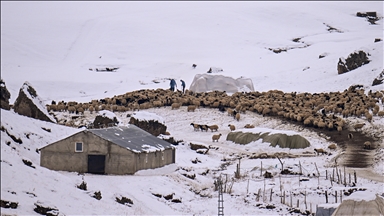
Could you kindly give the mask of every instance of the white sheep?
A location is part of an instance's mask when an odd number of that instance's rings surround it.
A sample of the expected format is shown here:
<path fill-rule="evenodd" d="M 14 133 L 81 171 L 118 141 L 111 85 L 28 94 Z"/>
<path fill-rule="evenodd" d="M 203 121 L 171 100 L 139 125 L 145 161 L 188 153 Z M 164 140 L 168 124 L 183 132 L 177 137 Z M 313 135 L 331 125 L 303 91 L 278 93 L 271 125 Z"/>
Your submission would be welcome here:
<path fill-rule="evenodd" d="M 334 144 L 331 144 L 327 147 L 330 149 L 335 150 L 337 147 L 337 145 L 333 143 Z"/>
<path fill-rule="evenodd" d="M 212 142 L 214 142 L 216 140 L 217 143 L 222 134 L 221 133 L 219 134 L 213 135 L 212 138 Z"/>
<path fill-rule="evenodd" d="M 215 131 L 218 131 L 218 125 L 211 125 L 207 127 L 211 130 L 212 133 L 215 129 Z"/>
<path fill-rule="evenodd" d="M 365 141 L 363 145 L 364 149 L 371 149 L 371 142 L 367 141 L 366 142 Z"/>
<path fill-rule="evenodd" d="M 353 126 L 356 132 L 359 128 L 360 130 L 365 124 L 366 123 L 362 123 L 360 124 L 356 124 Z"/>
<path fill-rule="evenodd" d="M 194 128 L 194 131 L 199 131 L 200 127 L 200 125 L 199 124 L 191 123 L 190 126 L 191 124 Z"/>
<path fill-rule="evenodd" d="M 240 119 L 240 113 L 236 113 L 236 116 L 235 117 L 238 122 Z"/>
<path fill-rule="evenodd" d="M 256 126 L 249 124 L 247 124 L 243 127 L 248 128 L 254 128 Z"/>
<path fill-rule="evenodd" d="M 236 130 L 235 125 L 229 124 L 228 126 L 232 132 L 233 131 Z"/>
<path fill-rule="evenodd" d="M 196 106 L 194 105 L 189 105 L 187 108 L 187 112 L 192 111 L 190 112 L 194 112 L 196 108 Z"/>
<path fill-rule="evenodd" d="M 206 125 L 199 125 L 200 130 L 202 131 L 206 131 L 207 132 L 209 127 Z"/>
<path fill-rule="evenodd" d="M 317 154 L 318 156 L 321 152 L 322 155 L 328 153 L 326 151 L 321 148 L 317 149 L 314 149 L 314 150 Z"/>
<path fill-rule="evenodd" d="M 180 103 L 172 103 L 171 107 L 172 111 L 174 109 L 179 109 L 181 105 Z"/>

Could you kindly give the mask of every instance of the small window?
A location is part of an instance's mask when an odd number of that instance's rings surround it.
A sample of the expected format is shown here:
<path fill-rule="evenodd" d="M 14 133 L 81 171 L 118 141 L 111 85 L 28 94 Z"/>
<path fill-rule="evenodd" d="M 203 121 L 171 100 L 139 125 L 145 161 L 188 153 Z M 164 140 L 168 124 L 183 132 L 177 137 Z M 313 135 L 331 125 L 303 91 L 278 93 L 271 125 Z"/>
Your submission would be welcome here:
<path fill-rule="evenodd" d="M 75 146 L 75 152 L 83 152 L 83 143 L 81 142 L 77 142 Z"/>

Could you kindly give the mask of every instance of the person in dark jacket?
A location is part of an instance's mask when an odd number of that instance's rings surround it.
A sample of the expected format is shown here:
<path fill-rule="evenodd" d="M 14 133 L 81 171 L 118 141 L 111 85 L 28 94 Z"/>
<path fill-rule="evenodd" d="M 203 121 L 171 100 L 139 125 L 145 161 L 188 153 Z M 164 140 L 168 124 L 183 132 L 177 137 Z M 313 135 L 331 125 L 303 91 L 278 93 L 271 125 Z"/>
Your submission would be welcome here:
<path fill-rule="evenodd" d="M 185 90 L 185 83 L 182 79 L 181 81 L 180 79 L 182 88 L 183 94 Z"/>
<path fill-rule="evenodd" d="M 173 79 L 171 79 L 170 84 L 170 90 L 173 91 L 175 90 L 175 86 L 177 89 L 177 85 L 175 80 Z"/>

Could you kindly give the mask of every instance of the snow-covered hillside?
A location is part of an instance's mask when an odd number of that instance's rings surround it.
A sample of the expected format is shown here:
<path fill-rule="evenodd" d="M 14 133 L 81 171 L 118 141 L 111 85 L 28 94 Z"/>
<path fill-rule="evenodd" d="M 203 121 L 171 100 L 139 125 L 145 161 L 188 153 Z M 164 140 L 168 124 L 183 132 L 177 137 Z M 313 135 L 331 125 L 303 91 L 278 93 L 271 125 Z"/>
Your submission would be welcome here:
<path fill-rule="evenodd" d="M 2 76 L 11 93 L 11 102 L 15 100 L 19 88 L 25 81 L 29 81 L 43 97 L 49 100 L 67 100 L 86 101 L 103 96 L 115 95 L 138 89 L 146 89 L 167 88 L 169 84 L 168 78 L 184 79 L 189 87 L 195 74 L 206 73 L 210 67 L 218 67 L 223 69 L 222 75 L 251 78 L 257 91 L 279 89 L 287 92 L 296 91 L 318 92 L 344 90 L 353 84 L 362 84 L 368 87 L 376 76 L 382 71 L 383 59 L 383 42 L 374 43 L 374 38 L 382 38 L 383 32 L 382 18 L 373 26 L 364 18 L 355 16 L 357 12 L 376 11 L 381 18 L 383 12 L 383 2 L 244 2 L 118 2 L 114 3 L 96 2 L 47 3 L 43 2 L 2 2 L 1 39 L 1 64 Z M 372 61 L 363 67 L 342 75 L 337 75 L 337 65 L 338 59 L 360 49 L 368 50 Z M 95 72 L 95 68 L 120 67 L 115 73 Z M 268 49 L 288 49 L 288 51 L 277 54 Z M 327 31 L 331 27 L 339 31 Z M 197 64 L 196 70 L 192 68 L 192 64 Z M 327 56 L 319 60 L 319 55 Z M 299 38 L 298 42 L 292 41 Z"/>
<path fill-rule="evenodd" d="M 141 89 L 169 88 L 169 78 L 175 78 L 180 89 L 180 78 L 187 82 L 187 90 L 196 74 L 205 74 L 211 67 L 222 68 L 217 74 L 236 78 L 243 77 L 252 79 L 255 91 L 259 92 L 277 89 L 287 92 L 321 92 L 342 91 L 352 85 L 361 84 L 366 91 L 383 90 L 384 85 L 371 86 L 372 82 L 383 70 L 383 41 L 373 42 L 377 38 L 383 39 L 383 1 L 321 2 L 203 2 L 150 2 L 144 1 L 108 2 L 7 2 L 1 1 L 1 76 L 11 94 L 10 103 L 14 103 L 25 80 L 32 85 L 43 102 L 50 104 L 52 100 L 86 102 Z M 301 211 L 308 210 L 315 211 L 317 204 L 325 203 L 325 190 L 332 194 L 353 188 L 365 190 L 369 193 L 384 193 L 384 171 L 382 165 L 383 143 L 373 152 L 380 160 L 368 169 L 358 170 L 358 183 L 353 187 L 332 183 L 324 176 L 331 173 L 336 159 L 343 154 L 341 149 L 331 151 L 332 155 L 314 156 L 313 148 L 326 148 L 330 143 L 324 135 L 250 112 L 243 114 L 240 123 L 216 109 L 200 108 L 193 112 L 187 112 L 185 106 L 178 110 L 165 107 L 146 110 L 157 115 L 165 124 L 172 137 L 183 142 L 176 146 L 176 163 L 159 169 L 140 171 L 131 176 L 98 175 L 51 171 L 40 166 L 40 156 L 38 149 L 81 130 L 20 116 L 12 111 L 1 110 L 1 200 L 19 203 L 17 209 L 1 208 L 2 215 L 38 215 L 34 210 L 35 204 L 58 209 L 59 215 L 182 215 L 217 215 L 218 192 L 214 190 L 214 181 L 219 175 L 228 176 L 227 188 L 233 183 L 231 193 L 224 193 L 224 213 L 228 215 L 247 215 L 288 214 L 299 199 Z M 238 145 L 224 139 L 229 132 L 228 124 L 234 124 L 239 129 L 248 123 L 263 128 L 298 133 L 310 141 L 310 148 L 292 150 L 272 147 L 259 141 L 244 145 Z M 338 76 L 337 61 L 358 50 L 369 53 L 369 64 Z M 296 173 L 301 168 L 304 175 L 278 175 L 281 165 L 278 159 L 250 159 L 261 153 L 288 153 L 294 156 L 311 155 L 307 157 L 283 158 L 284 166 Z M 219 133 L 223 134 L 218 143 L 212 143 L 212 132 L 195 132 L 190 122 L 219 125 Z M 373 123 L 366 129 L 378 133 L 384 129 L 384 118 L 374 115 Z M 374 26 L 365 18 L 356 16 L 357 12 L 376 11 L 379 19 Z M 212 147 L 206 155 L 197 153 L 188 146 L 191 141 Z M 241 160 L 241 179 L 232 180 L 240 156 Z M 128 123 L 127 115 L 133 112 L 115 113 L 123 125 Z M 261 176 L 261 166 L 273 174 L 274 178 L 264 180 Z M 128 206 L 115 202 L 118 197 L 127 197 L 134 203 Z M 172 195 L 180 204 L 155 195 Z M 90 121 L 96 116 L 86 111 L 85 120 Z M 87 192 L 76 187 L 83 182 L 87 183 Z M 99 190 L 102 196 L 101 201 L 91 197 Z M 367 122 L 363 119 L 348 118 L 347 122 Z M 119 68 L 113 72 L 96 72 L 106 68 Z M 286 198 L 283 205 L 280 196 L 285 190 Z M 329 194 L 329 203 L 335 203 L 335 197 Z M 70 116 L 55 113 L 60 119 Z M 259 188 L 262 196 L 257 200 Z M 185 177 L 195 175 L 195 180 Z M 274 191 L 270 202 L 270 190 Z M 272 50 L 287 50 L 278 53 Z M 353 175 L 354 170 L 346 170 Z"/>

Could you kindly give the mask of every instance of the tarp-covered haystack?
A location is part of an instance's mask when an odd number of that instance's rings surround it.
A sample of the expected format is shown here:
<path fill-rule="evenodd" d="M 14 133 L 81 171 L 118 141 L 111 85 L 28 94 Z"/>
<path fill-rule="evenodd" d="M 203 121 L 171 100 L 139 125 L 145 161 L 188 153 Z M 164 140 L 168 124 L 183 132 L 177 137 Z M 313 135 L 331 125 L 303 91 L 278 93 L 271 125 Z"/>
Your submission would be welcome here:
<path fill-rule="evenodd" d="M 243 77 L 235 79 L 233 77 L 229 77 L 221 75 L 200 74 L 196 74 L 193 81 L 190 85 L 189 90 L 195 92 L 203 92 L 216 91 L 214 90 L 220 91 L 224 91 L 228 93 L 243 92 L 249 92 L 254 91 L 254 88 L 252 80 L 248 78 L 243 78 Z"/>
<path fill-rule="evenodd" d="M 358 191 L 351 194 L 349 197 L 343 198 L 343 202 L 339 206 L 333 213 L 332 216 L 341 215 L 384 215 L 384 197 L 377 194 L 373 192 L 362 191 Z"/>
<path fill-rule="evenodd" d="M 305 148 L 310 146 L 310 142 L 306 139 L 297 133 L 290 131 L 282 131 L 263 128 L 254 128 L 250 129 L 244 129 L 237 131 L 229 133 L 226 140 L 232 141 L 238 144 L 245 144 L 262 139 L 263 142 L 267 142 L 272 144 L 270 146 L 276 147 L 277 145 L 282 148 L 288 148 L 292 149 Z"/>

